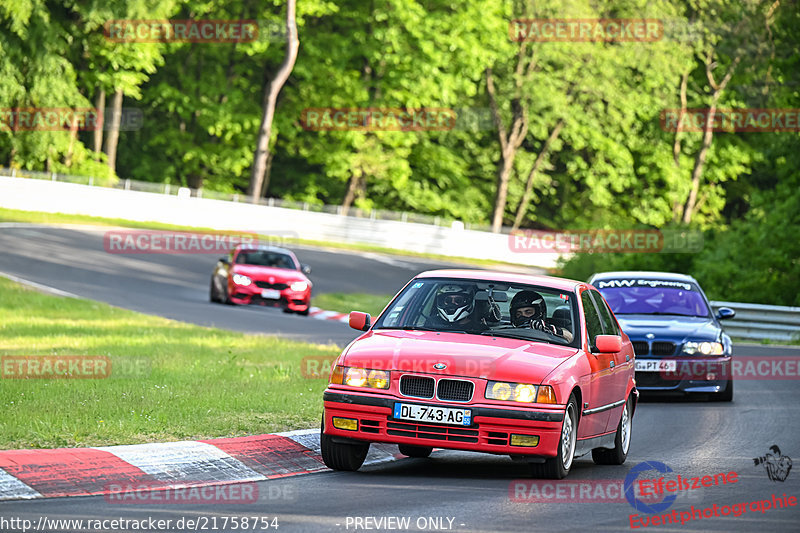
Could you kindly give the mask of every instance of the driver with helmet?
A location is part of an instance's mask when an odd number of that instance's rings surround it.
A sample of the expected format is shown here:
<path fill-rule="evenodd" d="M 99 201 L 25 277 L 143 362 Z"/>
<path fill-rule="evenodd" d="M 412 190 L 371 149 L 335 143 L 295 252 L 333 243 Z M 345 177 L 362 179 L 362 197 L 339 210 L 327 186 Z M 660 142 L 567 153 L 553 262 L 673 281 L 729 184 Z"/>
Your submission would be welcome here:
<path fill-rule="evenodd" d="M 573 333 L 569 330 L 563 327 L 557 326 L 548 321 L 547 314 L 546 304 L 543 297 L 537 292 L 529 290 L 524 290 L 517 293 L 512 299 L 510 306 L 510 313 L 513 326 L 520 328 L 531 328 L 562 337 L 570 343 L 574 337 Z"/>
<path fill-rule="evenodd" d="M 434 315 L 430 318 L 428 326 L 440 329 L 465 330 L 486 329 L 488 322 L 500 322 L 500 310 L 495 302 L 478 302 L 487 308 L 476 308 L 476 285 L 469 284 L 446 283 L 439 287 L 436 294 L 434 304 Z"/>

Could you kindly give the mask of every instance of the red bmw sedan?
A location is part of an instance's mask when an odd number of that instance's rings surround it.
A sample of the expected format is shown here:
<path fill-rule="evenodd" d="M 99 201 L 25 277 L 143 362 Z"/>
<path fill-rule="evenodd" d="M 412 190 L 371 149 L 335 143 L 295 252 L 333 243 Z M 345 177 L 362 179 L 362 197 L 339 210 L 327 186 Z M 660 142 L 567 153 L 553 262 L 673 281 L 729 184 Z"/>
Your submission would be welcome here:
<path fill-rule="evenodd" d="M 397 443 L 402 454 L 413 457 L 427 457 L 434 447 L 507 455 L 530 463 L 533 476 L 559 479 L 567 475 L 575 458 L 591 452 L 594 463 L 622 465 L 628 454 L 633 416 L 638 397 L 634 379 L 634 353 L 630 342 L 600 293 L 587 283 L 550 277 L 472 270 L 438 270 L 419 274 L 402 289 L 374 323 L 368 314 L 351 312 L 350 326 L 366 332 L 347 346 L 334 365 L 324 397 L 321 449 L 326 466 L 336 470 L 357 470 L 362 465 L 372 442 Z"/>
<path fill-rule="evenodd" d="M 220 258 L 211 277 L 210 290 L 210 301 L 234 304 L 255 304 L 282 307 L 284 312 L 309 315 L 312 284 L 307 276 L 311 271 L 309 266 L 300 263 L 294 253 L 286 249 L 268 246 L 238 245 L 228 256 Z"/>

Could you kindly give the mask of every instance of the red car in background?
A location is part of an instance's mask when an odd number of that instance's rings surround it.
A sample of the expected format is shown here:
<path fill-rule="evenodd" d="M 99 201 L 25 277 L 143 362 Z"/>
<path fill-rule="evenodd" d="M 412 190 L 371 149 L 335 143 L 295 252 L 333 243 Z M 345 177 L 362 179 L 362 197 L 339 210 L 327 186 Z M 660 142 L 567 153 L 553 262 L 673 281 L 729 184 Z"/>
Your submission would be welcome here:
<path fill-rule="evenodd" d="M 215 302 L 222 302 L 230 304 L 255 304 L 282 307 L 284 312 L 309 315 L 312 284 L 307 276 L 311 271 L 309 266 L 300 263 L 294 253 L 286 249 L 268 246 L 239 245 L 226 257 L 219 258 L 211 278 L 210 289 L 210 301 Z"/>
<path fill-rule="evenodd" d="M 422 273 L 410 281 L 373 324 L 369 314 L 351 312 L 350 326 L 366 332 L 350 344 L 336 360 L 325 395 L 320 449 L 326 466 L 336 470 L 357 470 L 363 463 L 371 442 L 397 443 L 402 454 L 413 457 L 427 457 L 434 447 L 500 454 L 528 462 L 535 477 L 562 478 L 569 472 L 574 458 L 590 452 L 596 464 L 623 464 L 629 449 L 632 419 L 638 397 L 634 379 L 634 352 L 630 342 L 599 292 L 587 283 L 547 277 L 474 270 L 441 270 Z"/>

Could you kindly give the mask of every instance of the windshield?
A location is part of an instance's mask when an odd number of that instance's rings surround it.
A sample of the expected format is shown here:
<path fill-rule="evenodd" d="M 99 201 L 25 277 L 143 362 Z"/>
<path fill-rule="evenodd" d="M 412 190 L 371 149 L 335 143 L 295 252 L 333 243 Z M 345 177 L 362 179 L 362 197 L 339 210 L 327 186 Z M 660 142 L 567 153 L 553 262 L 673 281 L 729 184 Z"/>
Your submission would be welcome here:
<path fill-rule="evenodd" d="M 291 256 L 279 252 L 260 250 L 245 250 L 238 253 L 236 260 L 236 264 L 240 264 L 260 266 L 297 270 L 297 268 Z"/>
<path fill-rule="evenodd" d="M 559 344 L 572 344 L 578 337 L 574 293 L 555 290 L 547 287 L 476 280 L 432 278 L 416 279 L 402 291 L 376 322 L 375 329 L 400 329 L 450 332 L 499 336 Z"/>
<path fill-rule="evenodd" d="M 710 313 L 702 294 L 694 289 L 691 285 L 687 284 L 682 287 L 669 287 L 653 284 L 656 286 L 601 287 L 610 282 L 598 282 L 596 286 L 608 303 L 615 315 L 636 314 L 670 315 L 707 317 Z"/>

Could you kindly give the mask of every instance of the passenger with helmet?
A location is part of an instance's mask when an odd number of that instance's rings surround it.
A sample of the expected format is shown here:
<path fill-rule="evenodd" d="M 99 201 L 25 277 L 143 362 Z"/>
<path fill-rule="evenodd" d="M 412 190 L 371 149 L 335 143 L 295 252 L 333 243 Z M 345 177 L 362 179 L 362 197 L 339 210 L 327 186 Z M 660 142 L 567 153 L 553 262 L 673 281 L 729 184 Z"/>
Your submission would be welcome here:
<path fill-rule="evenodd" d="M 520 328 L 530 328 L 553 334 L 561 337 L 571 342 L 574 337 L 573 333 L 569 329 L 555 325 L 547 319 L 547 310 L 544 298 L 537 292 L 530 290 L 522 290 L 513 297 L 510 306 L 511 321 L 514 326 Z"/>

